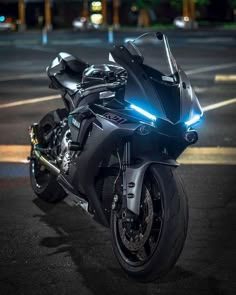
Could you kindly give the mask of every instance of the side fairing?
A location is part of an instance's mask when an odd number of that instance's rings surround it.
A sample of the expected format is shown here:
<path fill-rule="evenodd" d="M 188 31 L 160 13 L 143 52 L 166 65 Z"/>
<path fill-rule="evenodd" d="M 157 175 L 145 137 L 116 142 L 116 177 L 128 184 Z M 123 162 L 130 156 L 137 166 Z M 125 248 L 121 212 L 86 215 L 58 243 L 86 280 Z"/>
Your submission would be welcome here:
<path fill-rule="evenodd" d="M 185 122 L 189 120 L 195 115 L 197 115 L 202 116 L 203 112 L 201 108 L 200 104 L 196 95 L 185 72 L 179 67 L 180 87 L 180 107 L 181 105 L 180 114 L 180 121 Z"/>

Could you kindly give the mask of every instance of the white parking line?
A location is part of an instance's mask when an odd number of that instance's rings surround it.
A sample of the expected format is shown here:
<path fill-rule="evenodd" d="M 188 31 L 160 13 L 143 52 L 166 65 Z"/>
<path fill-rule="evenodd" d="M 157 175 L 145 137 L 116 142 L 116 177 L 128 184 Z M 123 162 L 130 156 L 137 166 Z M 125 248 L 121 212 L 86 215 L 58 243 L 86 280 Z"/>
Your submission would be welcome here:
<path fill-rule="evenodd" d="M 195 92 L 201 94 L 199 93 L 203 93 L 207 91 L 209 89 L 206 87 L 193 87 L 193 89 Z"/>
<path fill-rule="evenodd" d="M 35 50 L 52 53 L 55 52 L 55 53 L 59 51 L 58 50 L 51 48 L 37 45 L 33 46 L 22 45 L 18 45 L 15 47 L 25 49 Z"/>
<path fill-rule="evenodd" d="M 46 72 L 44 73 L 36 73 L 28 74 L 13 76 L 8 76 L 0 77 L 0 82 L 12 81 L 17 80 L 29 79 L 38 78 L 46 78 L 47 76 Z"/>
<path fill-rule="evenodd" d="M 10 46 L 15 45 L 17 48 L 17 46 L 22 44 L 23 43 L 29 45 L 33 45 L 38 43 L 38 41 L 36 40 L 11 40 L 7 41 L 0 41 L 0 46 Z"/>
<path fill-rule="evenodd" d="M 232 147 L 190 147 L 182 154 L 178 160 L 179 163 L 184 164 L 196 164 L 203 165 L 201 164 L 208 165 L 236 165 L 236 148 Z"/>
<path fill-rule="evenodd" d="M 223 69 L 229 68 L 236 67 L 236 63 L 229 63 L 225 64 L 217 65 L 212 66 L 204 67 L 197 69 L 186 71 L 185 71 L 187 75 L 192 75 L 200 73 L 204 73 L 213 71 Z M 42 78 L 46 77 L 46 74 L 44 73 L 34 73 L 32 74 L 27 74 L 15 76 L 0 77 L 0 82 L 10 81 L 15 80 L 19 80 L 37 78 Z M 40 46 L 35 46 L 31 47 L 26 45 L 19 45 L 15 47 L 42 51 L 49 52 L 57 52 L 59 51 L 51 48 Z M 202 90 L 198 91 L 201 92 L 201 91 Z M 204 90 L 203 93 L 205 90 L 204 88 Z"/>
<path fill-rule="evenodd" d="M 235 103 L 236 103 L 236 98 L 231 98 L 233 99 L 226 100 L 216 103 L 203 107 L 203 111 L 205 112 L 219 108 Z"/>
<path fill-rule="evenodd" d="M 204 165 L 202 164 L 209 165 L 236 165 L 236 148 L 232 147 L 190 147 L 182 154 L 178 160 L 179 163 L 184 164 L 190 165 L 195 164 Z M 0 145 L 0 162 L 11 163 L 27 163 L 27 157 L 30 153 L 31 146 L 27 145 Z"/>
<path fill-rule="evenodd" d="M 61 96 L 59 95 L 53 95 L 49 96 L 41 97 L 31 99 L 27 99 L 9 103 L 4 104 L 0 104 L 0 109 L 3 109 L 18 106 L 24 105 L 38 103 L 53 100 L 61 98 Z M 236 103 L 236 98 L 232 98 L 232 99 L 225 100 L 220 102 L 203 107 L 203 111 L 205 112 L 219 108 L 235 103 Z"/>
<path fill-rule="evenodd" d="M 62 97 L 59 95 L 53 95 L 49 96 L 41 97 L 38 98 L 22 100 L 14 102 L 3 104 L 0 105 L 0 109 L 3 109 L 18 106 L 29 104 L 31 104 L 43 102 L 57 99 Z"/>
<path fill-rule="evenodd" d="M 215 77 L 215 81 L 218 82 L 223 82 L 221 81 L 226 82 L 235 82 L 236 80 L 236 75 L 216 75 Z"/>
<path fill-rule="evenodd" d="M 58 52 L 58 50 L 56 49 L 51 48 L 38 45 L 31 46 L 25 45 L 16 45 L 16 48 L 20 48 L 24 49 L 35 50 L 47 52 L 51 53 L 52 52 Z"/>
<path fill-rule="evenodd" d="M 198 43 L 196 44 L 203 43 L 231 43 L 235 42 L 235 39 L 231 37 L 219 37 L 203 38 L 200 37 L 196 38 L 189 38 L 185 40 L 189 43 Z"/>
<path fill-rule="evenodd" d="M 0 41 L 0 46 L 8 46 L 12 45 L 12 42 L 10 41 Z"/>
<path fill-rule="evenodd" d="M 216 65 L 204 67 L 197 69 L 186 71 L 185 71 L 187 75 L 192 75 L 202 73 L 209 72 L 217 70 L 230 68 L 235 67 L 236 67 L 236 63 L 228 63 L 226 64 Z"/>
<path fill-rule="evenodd" d="M 91 45 L 98 44 L 102 43 L 102 40 L 97 38 L 93 38 L 95 39 L 85 39 L 69 40 L 54 40 L 50 42 L 50 44 L 55 45 L 83 45 L 81 44 L 86 45 Z"/>

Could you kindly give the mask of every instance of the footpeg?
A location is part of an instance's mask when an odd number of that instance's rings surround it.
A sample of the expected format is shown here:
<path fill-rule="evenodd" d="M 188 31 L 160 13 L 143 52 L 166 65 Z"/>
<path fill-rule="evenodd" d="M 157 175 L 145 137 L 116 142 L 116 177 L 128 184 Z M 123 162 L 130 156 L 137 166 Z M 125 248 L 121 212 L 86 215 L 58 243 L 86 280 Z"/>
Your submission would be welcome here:
<path fill-rule="evenodd" d="M 81 144 L 77 142 L 69 142 L 68 146 L 70 151 L 78 151 L 82 150 Z"/>

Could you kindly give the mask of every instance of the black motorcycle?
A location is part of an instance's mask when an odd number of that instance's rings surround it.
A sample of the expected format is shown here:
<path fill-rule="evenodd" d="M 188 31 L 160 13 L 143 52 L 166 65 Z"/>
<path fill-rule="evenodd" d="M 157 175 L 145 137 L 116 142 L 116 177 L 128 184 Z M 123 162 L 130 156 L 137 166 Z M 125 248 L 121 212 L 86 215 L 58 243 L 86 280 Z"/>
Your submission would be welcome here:
<path fill-rule="evenodd" d="M 197 98 L 184 71 L 178 66 L 170 50 L 166 36 L 161 33 L 146 33 L 134 40 L 113 48 L 109 53 L 109 64 L 90 65 L 66 53 L 60 53 L 47 69 L 51 88 L 60 90 L 65 107 L 51 112 L 44 116 L 40 122 L 29 127 L 32 148 L 30 158 L 30 175 L 32 187 L 38 197 L 48 202 L 57 202 L 64 199 L 69 194 L 77 198 L 79 205 L 93 216 L 95 220 L 105 226 L 110 226 L 114 252 L 121 266 L 129 276 L 142 281 L 150 281 L 167 273 L 176 262 L 182 250 L 186 237 L 188 222 L 188 206 L 187 197 L 182 183 L 176 172 L 178 164 L 176 160 L 184 150 L 198 140 L 198 133 L 191 127 L 202 117 L 202 111 Z"/>

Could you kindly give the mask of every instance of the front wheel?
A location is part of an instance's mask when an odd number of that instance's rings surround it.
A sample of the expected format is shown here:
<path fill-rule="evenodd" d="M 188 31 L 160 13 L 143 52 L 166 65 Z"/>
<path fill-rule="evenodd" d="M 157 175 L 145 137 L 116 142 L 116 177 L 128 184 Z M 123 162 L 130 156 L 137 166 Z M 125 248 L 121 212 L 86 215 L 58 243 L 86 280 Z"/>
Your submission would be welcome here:
<path fill-rule="evenodd" d="M 188 206 L 187 197 L 180 180 L 173 167 L 155 164 L 149 167 L 145 175 L 143 183 L 139 216 L 127 219 L 126 215 L 131 213 L 122 211 L 124 209 L 112 210 L 111 217 L 111 221 L 112 243 L 115 254 L 121 266 L 128 275 L 136 279 L 143 281 L 150 281 L 162 276 L 170 270 L 176 262 L 182 250 L 186 238 L 188 222 Z"/>

